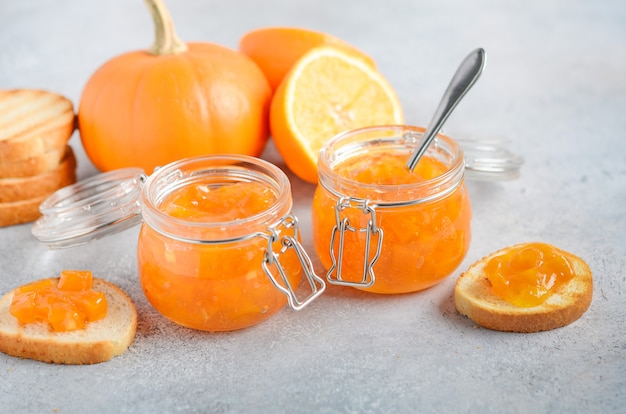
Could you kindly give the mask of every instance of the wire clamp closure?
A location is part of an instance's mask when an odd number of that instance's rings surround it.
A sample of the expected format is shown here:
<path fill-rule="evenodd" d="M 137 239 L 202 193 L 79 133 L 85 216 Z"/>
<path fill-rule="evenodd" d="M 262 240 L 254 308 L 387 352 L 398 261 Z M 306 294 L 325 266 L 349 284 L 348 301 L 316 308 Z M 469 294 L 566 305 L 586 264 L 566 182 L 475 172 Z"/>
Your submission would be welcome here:
<path fill-rule="evenodd" d="M 299 241 L 299 233 L 297 219 L 293 214 L 289 214 L 284 217 L 275 225 L 268 227 L 267 231 L 264 235 L 268 241 L 267 247 L 262 265 L 264 271 L 274 286 L 280 291 L 287 296 L 290 307 L 295 310 L 300 310 L 306 306 L 322 294 L 326 286 L 324 280 L 314 272 L 312 263 Z M 299 286 L 292 286 L 288 278 L 284 268 L 279 259 L 284 254 L 292 248 L 297 257 L 309 286 L 310 293 L 304 299 L 298 299 L 296 292 Z M 289 229 L 293 235 L 282 233 Z M 277 243 L 279 243 L 280 248 L 276 251 Z M 272 268 L 276 269 L 276 273 L 272 271 Z"/>
<path fill-rule="evenodd" d="M 370 204 L 368 200 L 356 201 L 348 197 L 340 197 L 335 207 L 335 216 L 336 224 L 333 228 L 330 243 L 330 255 L 332 264 L 327 274 L 327 281 L 331 284 L 361 288 L 371 287 L 375 281 L 375 276 L 373 268 L 381 253 L 383 237 L 383 229 L 377 226 L 375 206 Z M 342 266 L 344 258 L 345 239 L 347 232 L 356 234 L 361 233 L 365 233 L 364 242 L 363 269 L 361 281 L 354 281 L 344 280 L 342 273 Z M 358 209 L 364 215 L 369 216 L 365 226 L 358 228 L 352 225 L 348 217 L 342 217 L 342 213 L 349 209 Z M 359 245 L 364 238 L 358 236 Z M 375 242 L 375 247 L 372 255 L 372 248 Z"/>

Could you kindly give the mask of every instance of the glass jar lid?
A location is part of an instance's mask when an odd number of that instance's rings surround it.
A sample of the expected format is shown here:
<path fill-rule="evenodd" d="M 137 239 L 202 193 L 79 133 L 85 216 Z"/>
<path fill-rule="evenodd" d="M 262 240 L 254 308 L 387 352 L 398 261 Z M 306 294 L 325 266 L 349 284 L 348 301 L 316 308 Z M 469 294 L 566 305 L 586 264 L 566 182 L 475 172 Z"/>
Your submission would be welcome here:
<path fill-rule="evenodd" d="M 506 141 L 502 140 L 491 140 L 483 139 L 479 140 L 465 139 L 457 139 L 463 150 L 465 158 L 465 174 L 468 179 L 480 181 L 491 181 L 512 180 L 520 177 L 520 169 L 524 162 L 522 157 L 510 151 L 506 147 Z"/>
<path fill-rule="evenodd" d="M 140 168 L 126 168 L 99 174 L 60 189 L 47 198 L 39 207 L 42 216 L 32 225 L 32 234 L 43 244 L 50 248 L 65 248 L 87 243 L 105 236 L 125 230 L 141 222 L 140 194 L 142 185 L 147 177 Z"/>

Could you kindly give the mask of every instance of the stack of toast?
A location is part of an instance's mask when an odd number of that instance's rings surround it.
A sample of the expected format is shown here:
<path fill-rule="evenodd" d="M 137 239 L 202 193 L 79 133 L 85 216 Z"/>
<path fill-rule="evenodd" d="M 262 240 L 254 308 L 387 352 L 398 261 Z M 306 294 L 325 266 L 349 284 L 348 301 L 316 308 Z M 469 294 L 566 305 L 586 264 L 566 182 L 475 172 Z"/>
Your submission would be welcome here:
<path fill-rule="evenodd" d="M 63 96 L 42 90 L 26 89 L 0 90 L 0 227 L 33 221 L 40 216 L 39 205 L 50 195 L 57 190 L 76 181 L 76 159 L 68 142 L 75 128 L 75 115 L 72 102 Z"/>

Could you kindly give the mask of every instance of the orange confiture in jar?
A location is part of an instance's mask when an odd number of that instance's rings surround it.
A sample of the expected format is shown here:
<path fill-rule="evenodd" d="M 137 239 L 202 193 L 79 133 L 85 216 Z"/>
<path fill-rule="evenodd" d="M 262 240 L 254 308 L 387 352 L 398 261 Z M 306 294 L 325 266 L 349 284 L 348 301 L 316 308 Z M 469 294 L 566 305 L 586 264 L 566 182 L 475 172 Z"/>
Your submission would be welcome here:
<path fill-rule="evenodd" d="M 459 265 L 467 252 L 471 238 L 470 226 L 471 210 L 469 197 L 464 184 L 464 166 L 462 153 L 455 141 L 441 134 L 411 172 L 406 165 L 412 151 L 419 144 L 423 129 L 409 126 L 381 126 L 364 128 L 338 135 L 321 150 L 318 165 L 319 183 L 314 196 L 312 212 L 313 238 L 315 249 L 322 263 L 328 270 L 327 279 L 329 283 L 350 286 L 372 292 L 392 294 L 418 291 L 434 285 L 452 273 Z"/>
<path fill-rule="evenodd" d="M 547 243 L 532 243 L 512 248 L 503 253 L 492 258 L 485 266 L 485 272 L 495 294 L 512 304 L 519 307 L 534 307 L 542 304 L 556 291 L 571 280 L 575 274 L 569 260 L 557 249 Z"/>
<path fill-rule="evenodd" d="M 309 269 L 301 263 L 296 220 L 291 213 L 292 201 L 288 179 L 277 167 L 258 159 L 242 156 L 209 156 L 174 163 L 155 172 L 144 185 L 142 197 L 144 223 L 141 228 L 138 245 L 138 259 L 140 282 L 149 301 L 158 311 L 171 320 L 186 327 L 209 331 L 224 331 L 244 328 L 260 323 L 274 314 L 288 303 L 297 302 L 294 295 L 303 275 L 312 283 Z M 311 285 L 311 299 L 322 291 Z"/>

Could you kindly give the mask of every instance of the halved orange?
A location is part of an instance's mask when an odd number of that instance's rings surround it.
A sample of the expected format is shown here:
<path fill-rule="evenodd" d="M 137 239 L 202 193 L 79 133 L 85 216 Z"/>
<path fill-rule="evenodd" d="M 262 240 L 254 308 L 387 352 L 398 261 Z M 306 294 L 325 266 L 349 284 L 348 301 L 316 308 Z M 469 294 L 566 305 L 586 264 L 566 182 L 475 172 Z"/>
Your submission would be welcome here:
<path fill-rule="evenodd" d="M 329 139 L 341 132 L 367 126 L 395 124 L 402 124 L 404 120 L 401 105 L 391 85 L 377 70 L 359 58 L 334 46 L 323 46 L 312 49 L 298 60 L 274 94 L 270 109 L 270 129 L 275 144 L 290 170 L 303 180 L 313 183 L 317 183 L 317 160 L 319 151 Z"/>
<path fill-rule="evenodd" d="M 249 56 L 259 66 L 266 76 L 272 89 L 276 90 L 283 78 L 300 57 L 313 48 L 324 45 L 332 45 L 342 49 L 349 53 L 359 56 L 375 68 L 375 63 L 371 58 L 350 44 L 332 35 L 303 28 L 287 27 L 267 27 L 248 32 L 240 39 L 239 48 L 241 52 Z"/>

